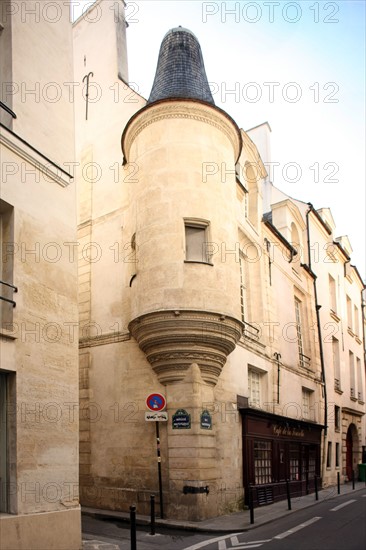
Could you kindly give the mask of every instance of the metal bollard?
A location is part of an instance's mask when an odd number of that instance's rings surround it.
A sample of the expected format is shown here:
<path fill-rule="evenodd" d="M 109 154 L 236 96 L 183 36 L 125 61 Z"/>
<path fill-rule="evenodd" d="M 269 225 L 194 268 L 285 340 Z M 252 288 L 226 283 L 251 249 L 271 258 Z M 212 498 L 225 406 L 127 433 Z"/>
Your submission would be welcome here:
<path fill-rule="evenodd" d="M 290 488 L 289 481 L 287 478 L 286 483 L 287 496 L 288 504 L 288 510 L 292 510 L 291 505 Z"/>
<path fill-rule="evenodd" d="M 136 550 L 136 506 L 130 506 L 130 532 L 131 550 Z"/>
<path fill-rule="evenodd" d="M 150 497 L 150 535 L 155 535 L 155 497 L 156 496 L 152 495 Z"/>
<path fill-rule="evenodd" d="M 250 519 L 250 524 L 254 524 L 254 506 L 253 499 L 252 488 L 249 484 L 249 501 Z"/>
<path fill-rule="evenodd" d="M 317 501 L 319 500 L 318 493 L 318 482 L 317 477 L 315 474 L 314 481 L 315 493 L 315 497 Z"/>
<path fill-rule="evenodd" d="M 337 472 L 337 489 L 339 495 L 340 493 L 340 472 Z"/>
<path fill-rule="evenodd" d="M 353 469 L 352 471 L 352 488 L 354 491 L 355 487 L 355 473 Z"/>

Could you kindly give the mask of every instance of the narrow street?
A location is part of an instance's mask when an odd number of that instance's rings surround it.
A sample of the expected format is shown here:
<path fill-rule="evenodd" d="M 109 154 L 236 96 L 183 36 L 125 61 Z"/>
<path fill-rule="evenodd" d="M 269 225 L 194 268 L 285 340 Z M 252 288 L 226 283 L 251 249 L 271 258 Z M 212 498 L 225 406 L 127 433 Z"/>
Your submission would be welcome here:
<path fill-rule="evenodd" d="M 161 549 L 172 550 L 227 550 L 231 549 L 240 550 L 252 548 L 263 548 L 263 550 L 330 550 L 363 550 L 366 544 L 366 489 L 318 502 L 312 506 L 245 532 L 231 533 L 207 533 L 184 530 L 157 528 L 158 534 L 151 536 L 148 527 L 138 526 L 137 541 L 137 550 Z M 83 516 L 83 530 L 84 550 L 130 550 L 130 533 L 128 524 L 117 520 L 104 520 Z"/>

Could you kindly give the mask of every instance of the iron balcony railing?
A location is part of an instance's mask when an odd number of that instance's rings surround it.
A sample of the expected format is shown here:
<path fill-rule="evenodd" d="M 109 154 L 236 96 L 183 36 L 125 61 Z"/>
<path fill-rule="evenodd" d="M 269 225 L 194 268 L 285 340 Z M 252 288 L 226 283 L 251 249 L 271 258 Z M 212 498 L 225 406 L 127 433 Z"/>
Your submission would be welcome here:
<path fill-rule="evenodd" d="M 2 285 L 12 289 L 14 293 L 16 293 L 18 292 L 18 288 L 15 286 L 9 283 L 0 280 L 0 285 Z M 6 298 L 1 295 L 0 296 L 0 300 L 4 301 L 13 305 L 13 307 L 16 307 L 16 303 L 14 300 L 7 298 Z"/>
<path fill-rule="evenodd" d="M 0 101 L 0 108 L 1 108 L 7 112 L 7 113 L 11 115 L 13 119 L 16 119 L 17 117 L 16 115 L 7 105 Z"/>

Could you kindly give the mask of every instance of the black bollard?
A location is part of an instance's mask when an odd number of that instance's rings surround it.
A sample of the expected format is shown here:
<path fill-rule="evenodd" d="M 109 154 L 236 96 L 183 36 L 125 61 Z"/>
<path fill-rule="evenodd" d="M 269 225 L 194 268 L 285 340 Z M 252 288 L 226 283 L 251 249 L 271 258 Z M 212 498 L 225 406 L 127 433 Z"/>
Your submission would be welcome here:
<path fill-rule="evenodd" d="M 306 494 L 308 495 L 310 493 L 309 486 L 309 473 L 307 469 L 305 474 L 306 478 Z"/>
<path fill-rule="evenodd" d="M 352 471 L 352 488 L 354 491 L 355 487 L 355 473 L 353 469 Z"/>
<path fill-rule="evenodd" d="M 314 479 L 315 495 L 316 500 L 319 500 L 318 493 L 318 485 L 317 476 L 315 475 Z"/>
<path fill-rule="evenodd" d="M 156 496 L 152 495 L 150 497 L 150 516 L 151 520 L 150 527 L 150 533 L 151 535 L 155 535 L 155 497 Z"/>
<path fill-rule="evenodd" d="M 286 483 L 287 496 L 288 504 L 288 510 L 292 510 L 291 505 L 290 488 L 289 481 L 287 478 Z"/>
<path fill-rule="evenodd" d="M 130 532 L 131 550 L 136 550 L 136 506 L 130 506 Z"/>
<path fill-rule="evenodd" d="M 253 499 L 252 488 L 253 487 L 249 486 L 249 501 L 250 519 L 250 524 L 254 524 L 254 508 Z"/>
<path fill-rule="evenodd" d="M 340 494 L 340 472 L 337 472 L 337 486 L 338 494 Z"/>

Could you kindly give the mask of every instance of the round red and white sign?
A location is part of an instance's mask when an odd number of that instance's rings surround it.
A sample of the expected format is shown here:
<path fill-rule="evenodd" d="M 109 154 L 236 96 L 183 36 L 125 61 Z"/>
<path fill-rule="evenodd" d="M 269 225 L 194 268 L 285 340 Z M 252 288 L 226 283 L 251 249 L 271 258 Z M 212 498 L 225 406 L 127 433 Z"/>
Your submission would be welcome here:
<path fill-rule="evenodd" d="M 146 399 L 146 405 L 150 411 L 161 411 L 165 409 L 166 405 L 166 400 L 164 396 L 162 394 L 158 393 L 151 393 Z"/>

